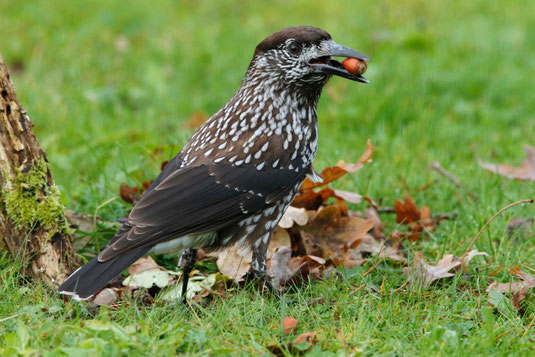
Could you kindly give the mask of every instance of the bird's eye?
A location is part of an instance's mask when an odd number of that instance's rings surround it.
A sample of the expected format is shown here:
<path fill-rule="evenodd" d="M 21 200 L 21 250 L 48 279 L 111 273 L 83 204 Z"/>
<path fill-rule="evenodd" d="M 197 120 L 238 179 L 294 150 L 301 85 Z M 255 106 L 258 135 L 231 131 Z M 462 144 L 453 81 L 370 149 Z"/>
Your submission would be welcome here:
<path fill-rule="evenodd" d="M 294 42 L 293 42 L 289 44 L 288 48 L 289 52 L 293 55 L 298 55 L 300 53 L 300 49 L 301 49 L 299 45 Z"/>

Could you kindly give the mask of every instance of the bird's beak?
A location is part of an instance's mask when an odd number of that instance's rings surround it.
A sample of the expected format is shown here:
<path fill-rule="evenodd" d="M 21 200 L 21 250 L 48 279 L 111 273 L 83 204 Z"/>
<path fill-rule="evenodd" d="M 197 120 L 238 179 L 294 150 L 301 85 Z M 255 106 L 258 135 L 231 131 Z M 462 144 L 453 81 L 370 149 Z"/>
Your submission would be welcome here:
<path fill-rule="evenodd" d="M 319 56 L 309 61 L 310 65 L 315 67 L 319 71 L 328 74 L 335 75 L 352 80 L 365 83 L 369 83 L 369 81 L 360 75 L 353 75 L 338 61 L 331 58 L 331 56 L 340 57 L 356 58 L 362 61 L 371 61 L 370 58 L 360 52 L 348 47 L 339 44 L 329 39 L 322 47 L 322 51 L 318 53 Z"/>

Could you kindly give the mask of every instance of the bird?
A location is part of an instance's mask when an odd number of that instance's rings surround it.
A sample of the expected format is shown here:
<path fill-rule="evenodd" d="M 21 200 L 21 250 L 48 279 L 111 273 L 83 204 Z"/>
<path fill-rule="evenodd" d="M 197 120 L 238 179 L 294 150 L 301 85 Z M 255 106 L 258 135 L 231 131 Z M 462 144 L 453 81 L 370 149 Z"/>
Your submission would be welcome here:
<path fill-rule="evenodd" d="M 335 57 L 355 58 L 365 62 L 371 59 L 357 50 L 336 43 L 329 33 L 319 28 L 310 26 L 291 26 L 271 34 L 257 45 L 238 91 L 225 105 L 198 128 L 176 156 L 169 162 L 131 210 L 126 220 L 104 249 L 94 258 L 71 274 L 59 287 L 58 291 L 79 300 L 87 300 L 141 257 L 151 254 L 180 253 L 179 265 L 183 270 L 182 294 L 185 299 L 189 275 L 194 267 L 198 248 L 210 252 L 237 245 L 245 251 L 252 251 L 252 268 L 254 276 L 263 281 L 267 289 L 274 290 L 266 271 L 266 255 L 271 233 L 296 195 L 305 178 L 321 183 L 321 177 L 312 166 L 317 151 L 318 133 L 317 104 L 324 86 L 333 75 L 358 82 L 369 83 L 362 75 L 349 73 Z"/>

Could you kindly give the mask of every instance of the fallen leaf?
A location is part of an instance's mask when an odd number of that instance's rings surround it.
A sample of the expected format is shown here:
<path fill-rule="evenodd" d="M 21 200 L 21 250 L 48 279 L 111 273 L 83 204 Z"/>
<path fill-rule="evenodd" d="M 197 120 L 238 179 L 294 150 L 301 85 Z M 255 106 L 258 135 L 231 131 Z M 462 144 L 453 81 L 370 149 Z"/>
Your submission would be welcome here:
<path fill-rule="evenodd" d="M 108 306 L 109 306 L 117 302 L 119 298 L 117 293 L 114 289 L 110 288 L 106 288 L 102 290 L 95 296 L 95 297 L 93 301 L 94 304 L 101 306 L 101 305 Z"/>
<path fill-rule="evenodd" d="M 163 271 L 167 270 L 160 266 L 154 261 L 152 257 L 148 256 L 139 259 L 131 265 L 128 269 L 128 274 L 131 275 L 137 274 L 147 270 L 163 270 Z"/>
<path fill-rule="evenodd" d="M 287 210 L 286 210 L 278 224 L 279 227 L 287 229 L 292 227 L 295 223 L 299 225 L 305 225 L 308 221 L 308 216 L 304 208 L 297 208 L 292 206 L 288 206 Z"/>
<path fill-rule="evenodd" d="M 124 201 L 129 203 L 133 203 L 135 199 L 136 199 L 138 194 L 136 188 L 130 186 L 123 182 L 120 186 L 120 193 L 119 191 L 120 196 Z"/>
<path fill-rule="evenodd" d="M 461 262 L 461 266 L 459 267 L 463 267 L 466 268 L 468 264 L 472 259 L 473 258 L 477 256 L 488 256 L 490 255 L 485 252 L 480 252 L 476 249 L 469 251 L 466 255 L 462 257 Z"/>
<path fill-rule="evenodd" d="M 420 221 L 420 211 L 417 206 L 413 198 L 407 195 L 404 200 L 397 199 L 394 204 L 394 210 L 396 214 L 396 223 L 408 224 L 414 222 Z"/>
<path fill-rule="evenodd" d="M 320 257 L 312 255 L 306 255 L 302 257 L 302 259 L 304 262 L 315 263 L 313 264 L 324 265 L 326 262 L 326 260 Z"/>
<path fill-rule="evenodd" d="M 346 163 L 342 160 L 337 163 L 336 166 L 326 168 L 322 171 L 320 175 L 323 180 L 322 182 L 314 182 L 307 178 L 305 180 L 302 186 L 301 185 L 301 190 L 307 190 L 325 185 L 343 176 L 348 173 L 353 173 L 361 169 L 365 163 L 371 162 L 373 156 L 374 150 L 373 146 L 368 138 L 366 145 L 366 149 L 359 159 L 355 164 Z"/>
<path fill-rule="evenodd" d="M 526 154 L 526 157 L 522 163 L 517 167 L 507 164 L 499 164 L 487 163 L 479 159 L 478 160 L 479 165 L 483 168 L 490 171 L 510 179 L 525 180 L 535 181 L 535 148 L 531 146 L 527 145 L 523 147 Z"/>
<path fill-rule="evenodd" d="M 195 296 L 203 291 L 209 290 L 211 291 L 217 283 L 221 281 L 225 281 L 225 277 L 218 273 L 214 273 L 207 276 L 194 276 L 190 278 L 188 284 L 186 292 L 186 297 L 189 299 L 193 299 Z M 165 301 L 174 301 L 182 299 L 182 280 L 176 284 L 165 289 L 161 291 L 158 297 Z"/>
<path fill-rule="evenodd" d="M 339 201 L 353 203 L 357 204 L 361 202 L 363 196 L 352 192 L 339 190 L 334 190 L 330 188 L 325 188 L 318 191 L 311 190 L 307 190 L 299 192 L 292 203 L 292 207 L 302 208 L 309 210 L 316 210 L 320 208 L 329 198 L 334 197 Z"/>
<path fill-rule="evenodd" d="M 289 334 L 297 330 L 297 321 L 295 318 L 291 317 L 284 317 L 283 322 L 283 331 L 285 334 Z"/>
<path fill-rule="evenodd" d="M 271 234 L 267 254 L 267 259 L 271 258 L 278 249 L 282 247 L 289 247 L 291 250 L 291 239 L 288 231 L 277 226 Z"/>
<path fill-rule="evenodd" d="M 279 289 L 281 286 L 287 282 L 294 276 L 297 269 L 290 266 L 291 254 L 291 248 L 286 246 L 282 246 L 272 255 L 269 268 L 267 272 L 272 279 L 272 283 L 275 289 Z"/>
<path fill-rule="evenodd" d="M 414 262 L 412 267 L 407 267 L 403 268 L 403 272 L 410 284 L 420 289 L 425 289 L 434 281 L 443 278 L 451 277 L 455 275 L 449 271 L 460 265 L 462 261 L 450 254 L 444 255 L 442 259 L 438 262 L 436 266 L 433 266 L 426 263 L 421 252 L 416 252 L 414 258 Z"/>
<path fill-rule="evenodd" d="M 165 160 L 161 162 L 160 165 L 160 171 L 163 171 L 165 167 L 166 167 L 169 162 L 169 160 Z"/>
<path fill-rule="evenodd" d="M 519 302 L 524 299 L 529 291 L 530 290 L 535 287 L 535 278 L 527 273 L 520 270 L 515 269 L 511 272 L 521 281 L 506 283 L 497 283 L 496 281 L 490 284 L 486 290 L 488 293 L 492 290 L 496 290 L 502 293 L 506 293 L 511 294 L 511 299 L 514 306 L 518 311 L 521 307 Z"/>
<path fill-rule="evenodd" d="M 389 259 L 396 262 L 400 263 L 404 263 L 406 262 L 406 258 L 404 254 L 400 249 L 402 248 L 401 243 L 402 242 L 396 242 L 394 245 L 390 246 L 383 246 L 383 248 L 379 256 L 380 258 Z"/>
<path fill-rule="evenodd" d="M 306 332 L 301 334 L 293 341 L 293 345 L 299 345 L 307 343 L 306 344 L 304 349 L 309 350 L 313 345 L 317 343 L 318 340 L 316 335 L 319 332 L 316 331 L 312 332 Z"/>
<path fill-rule="evenodd" d="M 387 259 L 397 262 L 404 263 L 406 259 L 399 250 L 400 243 L 396 243 L 394 246 L 387 246 L 382 242 L 376 239 L 371 234 L 367 234 L 359 240 L 355 241 L 342 256 L 342 259 L 334 258 L 333 260 L 335 264 L 341 264 L 346 268 L 350 269 L 356 266 L 360 266 L 366 262 L 366 257 L 370 255 L 379 255 L 380 258 Z"/>
<path fill-rule="evenodd" d="M 359 194 L 347 191 L 339 190 L 333 190 L 334 194 L 334 197 L 340 198 L 347 202 L 355 204 L 359 204 L 362 200 L 363 196 Z"/>
<path fill-rule="evenodd" d="M 339 254 L 356 241 L 363 238 L 366 234 L 373 226 L 373 222 L 359 217 L 347 217 L 342 215 L 339 207 L 335 206 L 327 206 L 317 212 L 313 219 L 301 229 L 310 234 L 311 243 L 308 247 L 313 247 L 315 251 L 307 251 L 307 254 L 311 254 L 319 256 L 323 258 L 330 258 Z"/>
<path fill-rule="evenodd" d="M 121 184 L 119 193 L 121 198 L 126 202 L 131 203 L 136 203 L 139 198 L 143 192 L 147 190 L 153 182 L 152 180 L 142 182 L 141 187 L 135 186 L 130 186 L 125 183 Z"/>
<path fill-rule="evenodd" d="M 518 218 L 509 222 L 507 226 L 507 237 L 512 238 L 517 233 L 519 237 L 522 236 L 526 236 L 528 232 L 531 228 L 533 226 L 534 218 Z"/>
<path fill-rule="evenodd" d="M 146 270 L 142 272 L 137 274 L 131 275 L 124 279 L 123 285 L 133 288 L 150 288 L 155 285 L 161 288 L 168 285 L 170 276 L 168 272 L 160 270 L 150 269 L 152 270 Z"/>
<path fill-rule="evenodd" d="M 405 233 L 400 232 L 401 236 L 406 236 L 409 240 L 414 241 L 419 239 L 424 231 L 432 231 L 436 225 L 431 216 L 431 212 L 428 206 L 422 206 L 419 210 L 412 197 L 406 196 L 403 202 L 399 199 L 397 199 L 394 204 L 394 211 L 396 214 L 396 222 L 402 224 L 409 225 L 409 232 Z"/>
<path fill-rule="evenodd" d="M 240 255 L 240 248 L 236 245 L 229 248 L 227 248 L 217 253 L 217 265 L 219 270 L 223 275 L 227 276 L 236 282 L 242 281 L 244 277 L 249 271 L 251 267 L 252 251 L 248 250 L 245 255 Z"/>
<path fill-rule="evenodd" d="M 385 239 L 385 234 L 381 231 L 383 230 L 383 226 L 380 218 L 378 214 L 376 209 L 372 207 L 369 208 L 366 208 L 365 213 L 365 218 L 370 221 L 371 221 L 375 224 L 374 225 L 370 233 L 375 238 L 380 240 Z"/>

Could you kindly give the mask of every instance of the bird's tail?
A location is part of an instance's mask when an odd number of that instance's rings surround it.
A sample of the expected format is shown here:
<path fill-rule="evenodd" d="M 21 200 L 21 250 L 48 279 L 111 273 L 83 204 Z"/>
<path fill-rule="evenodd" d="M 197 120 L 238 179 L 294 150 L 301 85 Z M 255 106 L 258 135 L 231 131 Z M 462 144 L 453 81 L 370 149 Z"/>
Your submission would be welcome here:
<path fill-rule="evenodd" d="M 75 300 L 85 300 L 89 298 L 104 287 L 108 282 L 118 275 L 125 269 L 138 259 L 147 253 L 150 248 L 143 248 L 128 252 L 104 262 L 99 262 L 97 257 L 78 269 L 66 279 L 58 289 L 59 293 L 73 296 Z"/>

